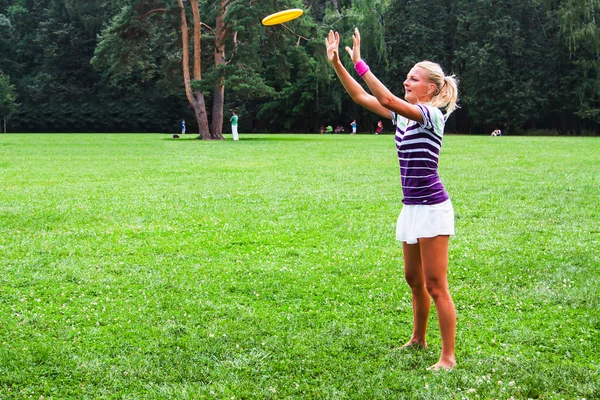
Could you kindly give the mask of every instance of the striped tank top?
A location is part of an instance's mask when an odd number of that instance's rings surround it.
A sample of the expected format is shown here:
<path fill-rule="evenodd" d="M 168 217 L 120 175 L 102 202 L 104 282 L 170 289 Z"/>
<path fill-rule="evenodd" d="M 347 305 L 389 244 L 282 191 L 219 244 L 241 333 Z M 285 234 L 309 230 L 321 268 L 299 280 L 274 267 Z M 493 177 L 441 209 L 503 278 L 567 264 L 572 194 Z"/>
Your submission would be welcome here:
<path fill-rule="evenodd" d="M 417 106 L 420 110 L 423 120 L 422 124 L 391 112 L 392 118 L 396 125 L 396 133 L 395 138 L 399 162 L 403 196 L 403 205 L 429 205 L 441 203 L 450 199 L 438 175 L 438 163 L 444 129 L 445 121 L 441 111 L 434 107 L 419 104 Z"/>

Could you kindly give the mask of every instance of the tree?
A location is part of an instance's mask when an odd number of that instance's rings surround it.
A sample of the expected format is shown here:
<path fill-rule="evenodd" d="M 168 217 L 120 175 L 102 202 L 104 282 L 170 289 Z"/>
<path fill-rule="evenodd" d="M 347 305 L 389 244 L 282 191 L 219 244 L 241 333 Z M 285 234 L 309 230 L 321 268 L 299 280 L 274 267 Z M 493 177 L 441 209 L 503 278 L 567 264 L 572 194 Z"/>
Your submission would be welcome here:
<path fill-rule="evenodd" d="M 4 14 L 0 13 L 0 52 L 3 56 L 0 62 L 0 69 L 9 67 L 10 60 L 14 57 L 12 49 L 14 48 L 11 44 L 12 25 L 10 21 Z"/>
<path fill-rule="evenodd" d="M 121 8 L 101 34 L 92 61 L 97 67 L 107 67 L 108 72 L 115 80 L 132 72 L 145 75 L 148 80 L 159 74 L 169 75 L 169 70 L 173 65 L 172 60 L 180 57 L 183 79 L 183 86 L 187 98 L 196 118 L 200 134 L 203 139 L 211 139 L 205 105 L 204 93 L 198 89 L 194 91 L 189 61 L 190 53 L 187 7 L 182 0 L 177 0 L 176 4 L 156 1 L 146 1 L 132 0 L 130 1 L 115 1 Z M 190 5 L 194 22 L 194 33 L 192 38 L 194 63 L 193 78 L 198 82 L 201 78 L 201 68 L 200 17 L 197 0 L 190 0 Z M 181 41 L 179 57 L 173 46 L 178 35 Z M 177 36 L 171 34 L 172 28 L 176 28 Z M 175 18 L 179 13 L 179 21 Z"/>
<path fill-rule="evenodd" d="M 385 41 L 389 55 L 388 66 L 388 72 L 389 76 L 404 77 L 416 63 L 425 60 L 438 62 L 447 73 L 452 66 L 452 48 L 453 34 L 455 30 L 456 18 L 451 14 L 447 0 L 394 0 L 385 12 L 388 16 L 385 27 Z M 403 79 L 396 78 L 391 85 L 395 93 L 403 90 Z M 397 28 L 402 25 L 402 29 Z"/>
<path fill-rule="evenodd" d="M 16 102 L 16 98 L 17 98 L 14 85 L 11 85 L 9 77 L 5 75 L 0 72 L 0 117 L 2 117 L 2 124 L 3 132 L 6 133 L 7 131 L 7 122 L 10 116 L 16 112 L 18 105 Z"/>
<path fill-rule="evenodd" d="M 387 49 L 384 39 L 384 28 L 386 23 L 385 10 L 388 0 L 314 0 L 309 2 L 316 13 L 315 17 L 319 23 L 319 27 L 311 37 L 317 37 L 314 53 L 314 66 L 310 67 L 316 88 L 312 102 L 312 111 L 304 114 L 314 116 L 316 126 L 315 131 L 322 122 L 349 126 L 350 121 L 356 119 L 360 125 L 365 127 L 374 126 L 375 121 L 372 113 L 354 103 L 340 84 L 326 58 L 323 42 L 329 30 L 333 30 L 339 32 L 341 40 L 341 60 L 352 75 L 354 70 L 351 60 L 344 51 L 343 47 L 352 45 L 352 37 L 355 27 L 359 28 L 361 35 L 361 55 L 368 61 L 371 68 L 377 75 L 383 78 L 387 60 Z M 308 94 L 306 90 L 310 82 L 305 79 L 301 87 L 305 87 L 303 96 L 297 95 L 290 99 L 292 102 L 306 98 Z M 361 84 L 363 80 L 357 79 Z"/>
<path fill-rule="evenodd" d="M 562 134 L 577 134 L 591 128 L 600 133 L 600 33 L 598 21 L 599 0 L 181 0 L 0 0 L 0 71 L 9 78 L 11 87 L 21 106 L 11 111 L 11 130 L 70 132 L 169 132 L 182 120 L 200 120 L 202 138 L 220 139 L 230 109 L 239 111 L 242 132 L 313 132 L 326 120 L 337 126 L 357 118 L 361 127 L 375 126 L 372 114 L 354 104 L 334 75 L 325 58 L 323 40 L 329 28 L 340 32 L 344 46 L 350 45 L 354 26 L 362 32 L 362 53 L 374 72 L 395 93 L 402 96 L 404 75 L 417 60 L 430 59 L 440 63 L 446 72 L 459 75 L 460 107 L 447 123 L 448 130 L 481 133 L 499 126 L 516 133 L 531 128 L 556 128 Z M 264 27 L 260 22 L 265 15 L 286 8 L 304 8 L 304 16 L 283 25 Z M 348 56 L 341 56 L 351 74 L 355 74 Z M 182 61 L 187 52 L 187 74 Z M 184 20 L 188 34 L 181 34 Z"/>
<path fill-rule="evenodd" d="M 151 35 L 158 35 L 168 39 L 168 29 L 175 26 L 173 16 L 178 13 L 178 34 L 181 41 L 181 64 L 184 90 L 189 104 L 194 111 L 201 139 L 222 139 L 224 92 L 224 67 L 231 61 L 226 58 L 226 45 L 230 43 L 234 50 L 237 43 L 237 32 L 233 32 L 228 22 L 229 8 L 236 5 L 236 0 L 219 0 L 213 10 L 215 25 L 214 29 L 201 20 L 200 6 L 198 0 L 177 0 L 177 9 L 173 4 L 162 1 L 128 1 L 118 15 L 114 17 L 111 23 L 102 33 L 93 62 L 99 65 L 109 65 L 114 74 L 124 70 L 156 63 L 148 55 L 150 49 L 143 44 Z M 214 66 L 210 82 L 203 82 L 203 61 L 207 61 L 202 55 L 202 27 L 212 32 L 212 55 Z M 212 83 L 212 122 L 209 127 L 206 102 L 207 83 Z M 190 72 L 190 57 L 193 62 L 193 68 Z M 192 35 L 190 33 L 189 22 L 191 22 Z M 191 20 L 187 13 L 191 12 Z M 237 2 L 240 7 L 243 2 Z M 164 68 L 163 73 L 169 73 Z"/>
<path fill-rule="evenodd" d="M 514 2 L 510 0 L 459 0 L 457 10 L 458 18 L 454 64 L 461 81 L 462 102 L 478 130 L 490 131 L 498 126 L 511 133 L 522 131 L 525 125 L 540 111 L 545 97 L 538 82 L 544 82 L 545 76 L 538 67 L 547 63 L 541 30 L 537 28 L 542 9 L 537 2 Z"/>
<path fill-rule="evenodd" d="M 223 139 L 220 129 L 214 132 L 209 131 L 204 92 L 197 87 L 192 90 L 192 83 L 190 78 L 189 61 L 189 38 L 185 5 L 182 0 L 177 0 L 179 5 L 181 18 L 181 33 L 183 58 L 182 63 L 185 89 L 187 98 L 195 113 L 202 139 Z M 193 75 L 195 81 L 201 81 L 201 24 L 200 15 L 198 7 L 198 0 L 190 0 L 194 24 L 193 44 L 194 52 L 193 51 L 194 63 Z"/>
<path fill-rule="evenodd" d="M 560 23 L 560 31 L 568 48 L 573 68 L 577 71 L 576 74 L 579 78 L 572 89 L 576 96 L 579 103 L 576 114 L 583 119 L 591 122 L 595 125 L 596 131 L 600 133 L 600 0 L 566 0 L 559 2 L 557 13 Z"/>

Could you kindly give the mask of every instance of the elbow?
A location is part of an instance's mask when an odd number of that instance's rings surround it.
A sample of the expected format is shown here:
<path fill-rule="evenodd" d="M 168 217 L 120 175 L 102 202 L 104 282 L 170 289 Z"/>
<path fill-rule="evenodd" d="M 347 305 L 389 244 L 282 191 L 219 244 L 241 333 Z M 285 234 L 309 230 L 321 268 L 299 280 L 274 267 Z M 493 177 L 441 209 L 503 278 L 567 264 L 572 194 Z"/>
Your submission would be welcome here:
<path fill-rule="evenodd" d="M 379 103 L 384 107 L 388 109 L 392 106 L 393 102 L 393 97 L 391 96 L 386 95 L 379 98 L 378 99 Z"/>

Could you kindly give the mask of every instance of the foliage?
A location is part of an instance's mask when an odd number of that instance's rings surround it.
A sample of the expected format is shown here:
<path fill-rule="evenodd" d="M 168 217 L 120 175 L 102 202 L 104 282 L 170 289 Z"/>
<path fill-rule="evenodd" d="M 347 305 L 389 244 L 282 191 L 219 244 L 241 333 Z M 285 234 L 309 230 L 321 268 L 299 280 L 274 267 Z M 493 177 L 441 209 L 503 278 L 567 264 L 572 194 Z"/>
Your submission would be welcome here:
<path fill-rule="evenodd" d="M 403 81 L 410 70 L 418 61 L 429 60 L 439 63 L 448 74 L 452 71 L 453 52 L 451 47 L 456 29 L 456 15 L 445 0 L 420 0 L 414 1 L 403 0 L 399 1 L 393 1 L 387 11 L 385 40 L 388 51 L 388 67 L 390 74 L 397 78 L 389 82 L 389 87 L 396 93 L 403 91 Z"/>
<path fill-rule="evenodd" d="M 224 64 L 214 65 L 215 24 L 221 10 L 219 1 L 201 1 L 202 33 L 202 78 L 192 84 L 205 93 L 207 104 L 213 102 L 214 90 L 221 82 L 225 85 L 225 110 L 240 111 L 240 131 L 315 132 L 320 124 L 345 125 L 357 118 L 360 131 L 371 131 L 377 117 L 352 103 L 325 60 L 323 40 L 330 28 L 340 33 L 343 46 L 350 45 L 354 26 L 361 30 L 363 55 L 377 76 L 396 94 L 402 97 L 404 76 L 415 62 L 429 58 L 459 77 L 460 107 L 447 124 L 448 130 L 470 133 L 487 133 L 497 127 L 514 134 L 537 128 L 555 129 L 562 134 L 600 131 L 600 68 L 598 16 L 599 0 L 497 0 L 303 0 L 277 0 L 259 1 L 231 0 L 225 19 L 229 34 L 224 43 Z M 0 71 L 9 76 L 22 105 L 13 116 L 12 124 L 19 131 L 173 131 L 180 119 L 195 120 L 183 92 L 178 6 L 175 0 L 0 0 Z M 265 27 L 259 23 L 264 16 L 278 10 L 293 7 L 305 8 L 304 16 L 283 26 Z M 351 60 L 342 53 L 342 60 L 353 75 Z"/>
<path fill-rule="evenodd" d="M 0 72 L 0 122 L 5 122 L 9 117 L 15 113 L 18 108 L 18 104 L 16 102 L 17 96 L 15 92 L 15 86 L 10 83 L 9 77 L 5 75 Z M 0 132 L 2 132 L 5 127 L 3 123 L 0 127 Z"/>
<path fill-rule="evenodd" d="M 560 27 L 562 35 L 568 46 L 573 65 L 579 78 L 574 87 L 574 91 L 579 102 L 579 106 L 576 114 L 586 120 L 590 120 L 598 124 L 600 123 L 600 0 L 569 0 L 561 3 L 558 9 L 557 14 L 560 19 Z"/>
<path fill-rule="evenodd" d="M 484 124 L 489 131 L 500 125 L 512 134 L 520 129 L 541 106 L 540 101 L 544 96 L 539 91 L 538 82 L 544 82 L 544 76 L 539 74 L 537 68 L 546 56 L 543 40 L 539 32 L 527 28 L 536 24 L 539 11 L 534 3 L 515 3 L 511 1 L 496 1 L 480 0 L 459 2 L 457 10 L 458 19 L 456 57 L 457 72 L 461 78 L 462 100 L 472 118 Z"/>
<path fill-rule="evenodd" d="M 175 69 L 180 73 L 181 53 L 180 36 L 177 31 L 179 24 L 178 10 L 174 6 L 167 8 L 165 12 L 152 14 L 142 19 L 141 15 L 152 10 L 151 6 L 142 1 L 136 0 L 127 1 L 119 0 L 121 7 L 104 28 L 99 36 L 96 48 L 91 63 L 105 71 L 107 77 L 113 79 L 118 78 L 122 75 L 140 77 L 144 82 L 165 77 L 173 79 Z M 180 76 L 177 82 L 181 87 Z"/>
<path fill-rule="evenodd" d="M 0 54 L 3 54 L 3 60 L 0 61 L 0 71 L 7 68 L 7 65 L 12 57 L 11 50 L 11 46 L 10 42 L 11 36 L 12 25 L 9 19 L 5 15 L 0 13 Z"/>

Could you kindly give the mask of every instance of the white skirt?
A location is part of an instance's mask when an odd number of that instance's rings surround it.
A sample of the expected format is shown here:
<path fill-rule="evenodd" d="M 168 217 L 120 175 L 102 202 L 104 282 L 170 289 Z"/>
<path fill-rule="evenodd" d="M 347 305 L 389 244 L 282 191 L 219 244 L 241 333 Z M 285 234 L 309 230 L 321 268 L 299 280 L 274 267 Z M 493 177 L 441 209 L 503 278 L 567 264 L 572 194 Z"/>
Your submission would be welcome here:
<path fill-rule="evenodd" d="M 433 205 L 404 205 L 398 218 L 396 230 L 396 239 L 409 244 L 416 244 L 419 238 L 428 238 L 443 235 L 454 235 L 455 231 L 454 224 L 454 213 L 451 200 L 446 200 L 445 202 Z"/>

